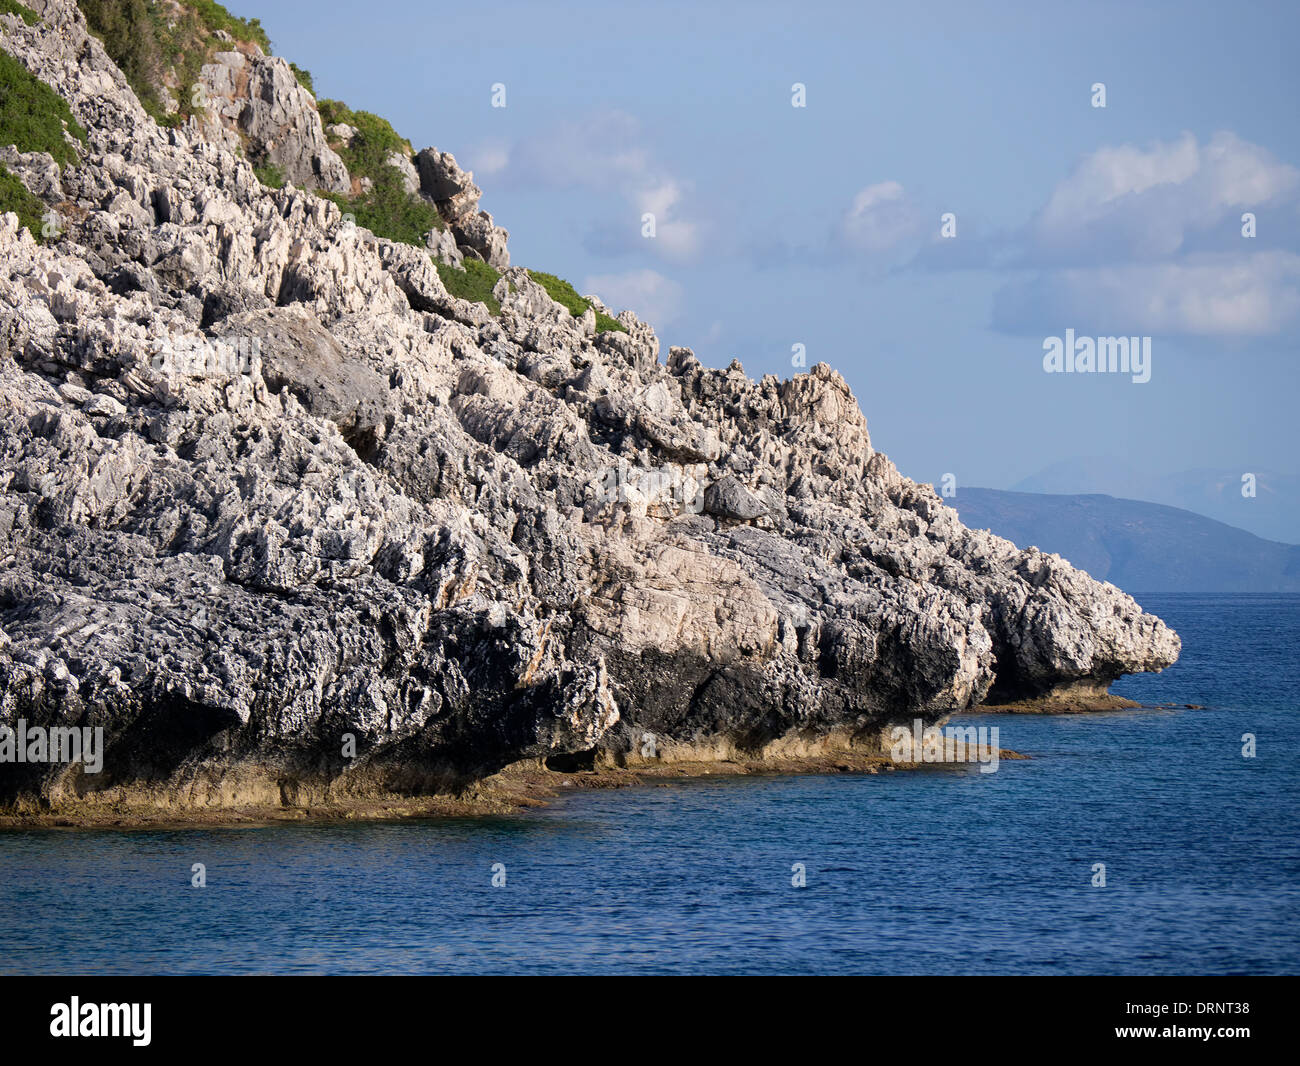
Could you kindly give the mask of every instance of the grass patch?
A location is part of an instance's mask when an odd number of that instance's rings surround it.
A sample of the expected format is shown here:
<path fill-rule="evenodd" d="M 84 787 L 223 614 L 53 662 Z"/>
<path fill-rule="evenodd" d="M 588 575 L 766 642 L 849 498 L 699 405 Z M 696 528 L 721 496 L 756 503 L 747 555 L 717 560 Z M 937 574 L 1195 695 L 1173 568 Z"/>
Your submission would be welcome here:
<path fill-rule="evenodd" d="M 285 176 L 282 168 L 269 160 L 263 164 L 254 168 L 254 172 L 258 179 L 264 186 L 274 189 L 282 189 L 285 183 Z"/>
<path fill-rule="evenodd" d="M 354 111 L 341 101 L 326 99 L 317 102 L 323 126 L 346 124 L 357 130 L 350 143 L 332 142 L 352 177 L 370 179 L 371 190 L 354 197 L 327 194 L 343 211 L 352 213 L 358 225 L 369 229 L 378 236 L 424 248 L 426 235 L 432 230 L 444 231 L 445 223 L 435 207 L 421 197 L 406 190 L 401 173 L 387 161 L 393 153 L 409 155 L 412 150 L 409 141 L 399 135 L 387 120 L 370 112 Z"/>
<path fill-rule="evenodd" d="M 64 127 L 79 141 L 86 144 L 86 132 L 75 120 L 66 102 L 45 83 L 33 75 L 16 59 L 0 49 L 0 144 L 14 144 L 22 152 L 47 151 L 61 166 L 77 162 L 77 153 L 64 137 Z"/>
<path fill-rule="evenodd" d="M 255 43 L 270 55 L 270 42 L 258 19 L 240 19 L 212 0 L 188 0 L 177 9 L 162 0 L 76 0 L 92 33 L 100 39 L 113 62 L 121 69 L 147 113 L 163 126 L 179 126 L 194 110 L 193 89 L 201 68 L 215 52 L 231 47 L 215 34 L 222 29 L 237 41 Z M 172 90 L 180 107 L 176 113 L 166 111 L 165 93 Z"/>
<path fill-rule="evenodd" d="M 435 262 L 439 275 L 448 291 L 455 297 L 485 304 L 492 315 L 500 315 L 501 305 L 491 291 L 502 276 L 496 269 L 478 259 L 465 258 L 462 270 L 441 262 Z"/>
<path fill-rule="evenodd" d="M 580 317 L 593 306 L 589 301 L 580 296 L 569 282 L 552 274 L 529 270 L 529 276 L 544 288 L 551 298 L 568 309 L 574 317 Z M 613 331 L 627 332 L 624 326 L 606 312 L 596 311 L 596 332 Z"/>
<path fill-rule="evenodd" d="M 42 229 L 42 220 L 46 206 L 28 190 L 18 177 L 0 165 L 0 213 L 13 212 L 17 214 L 20 222 L 38 242 L 43 242 Z"/>
<path fill-rule="evenodd" d="M 16 14 L 29 26 L 36 24 L 39 18 L 34 11 L 15 0 L 0 0 L 0 15 L 7 14 Z"/>

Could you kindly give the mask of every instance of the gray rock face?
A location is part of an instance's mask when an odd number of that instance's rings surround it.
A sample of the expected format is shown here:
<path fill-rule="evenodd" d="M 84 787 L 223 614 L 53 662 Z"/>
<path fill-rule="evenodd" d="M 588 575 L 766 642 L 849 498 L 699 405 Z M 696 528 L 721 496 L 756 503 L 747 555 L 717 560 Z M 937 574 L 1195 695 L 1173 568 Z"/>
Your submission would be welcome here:
<path fill-rule="evenodd" d="M 704 510 L 711 515 L 740 522 L 747 522 L 767 513 L 767 507 L 756 495 L 748 490 L 739 479 L 730 474 L 707 486 L 704 497 Z"/>
<path fill-rule="evenodd" d="M 260 369 L 262 380 L 273 394 L 286 389 L 309 414 L 336 424 L 355 451 L 370 452 L 386 432 L 388 420 L 399 413 L 387 380 L 370 366 L 349 359 L 339 344 L 313 314 L 295 305 L 232 314 L 214 327 L 214 336 L 229 341 L 236 352 L 248 352 L 250 358 L 260 358 L 260 366 L 249 364 L 250 375 Z"/>
<path fill-rule="evenodd" d="M 393 151 L 386 158 L 386 164 L 397 169 L 401 176 L 403 187 L 408 194 L 417 194 L 420 189 L 420 180 L 414 163 L 403 152 Z"/>
<path fill-rule="evenodd" d="M 207 138 L 216 140 L 224 134 L 230 147 L 238 145 L 242 135 L 253 158 L 265 158 L 280 168 L 288 180 L 301 187 L 348 193 L 352 183 L 342 159 L 328 146 L 314 99 L 297 81 L 286 59 L 239 51 L 217 52 L 212 63 L 202 66 L 198 80 L 206 96 L 209 116 Z"/>
<path fill-rule="evenodd" d="M 507 246 L 508 231 L 494 225 L 491 215 L 476 209 L 482 191 L 473 183 L 472 174 L 460 169 L 451 153 L 428 147 L 418 154 L 415 161 L 421 194 L 436 205 L 454 235 L 461 252 L 481 259 L 500 271 L 510 266 Z"/>
<path fill-rule="evenodd" d="M 998 691 L 1030 696 L 1166 666 L 1179 654 L 1178 637 L 1124 594 L 1049 556 L 964 527 L 929 486 L 909 482 L 873 444 L 846 382 L 826 364 L 785 382 L 703 367 L 687 348 L 661 355 L 652 328 L 623 311 L 624 332 L 596 333 L 593 313 L 576 320 L 521 269 L 508 269 L 496 289 L 501 315 L 449 295 L 425 251 L 381 240 L 343 220 L 335 205 L 300 189 L 265 190 L 245 161 L 192 126 L 164 132 L 147 118 L 69 0 L 38 0 L 41 24 L 4 27 L 0 44 L 66 98 L 90 136 L 85 161 L 62 172 L 46 199 L 71 202 L 65 236 L 40 247 L 6 214 L 0 224 L 0 724 L 102 726 L 108 748 L 101 774 L 62 764 L 0 764 L 0 801 L 57 808 L 125 800 L 171 806 L 233 805 L 459 788 L 515 760 L 593 751 L 635 763 L 647 731 L 658 739 L 654 758 L 721 757 L 825 740 L 871 746 L 892 722 L 941 719 Z M 478 198 L 464 174 L 421 153 L 421 186 L 464 219 Z M 34 186 L 49 185 L 48 160 L 15 169 Z"/>

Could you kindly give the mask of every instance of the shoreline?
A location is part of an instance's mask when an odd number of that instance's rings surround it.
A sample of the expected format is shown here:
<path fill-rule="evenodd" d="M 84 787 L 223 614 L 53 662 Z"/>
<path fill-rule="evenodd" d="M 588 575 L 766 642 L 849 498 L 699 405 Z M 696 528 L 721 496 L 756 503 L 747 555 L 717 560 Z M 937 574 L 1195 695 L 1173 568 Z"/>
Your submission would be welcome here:
<path fill-rule="evenodd" d="M 951 763 L 894 762 L 888 755 L 837 747 L 820 751 L 774 752 L 759 756 L 722 755 L 711 758 L 687 758 L 622 766 L 604 762 L 588 769 L 548 770 L 542 760 L 529 760 L 503 768 L 459 794 L 445 793 L 411 796 L 396 794 L 362 795 L 306 804 L 260 804 L 175 807 L 124 800 L 108 803 L 63 804 L 51 810 L 0 809 L 0 833 L 38 829 L 81 830 L 150 830 L 265 827 L 284 824 L 325 825 L 352 822 L 392 823 L 435 818 L 474 818 L 521 814 L 575 791 L 619 789 L 703 778 L 803 774 L 871 774 L 920 769 L 949 770 L 974 765 L 974 761 Z M 1200 704 L 1145 704 L 1110 694 L 1082 693 L 1074 696 L 1057 694 L 1005 704 L 984 704 L 953 715 L 952 719 L 988 714 L 1071 715 L 1129 710 L 1204 710 Z M 1015 761 L 1032 757 L 999 747 L 999 759 Z"/>
<path fill-rule="evenodd" d="M 1101 696 L 1086 696 L 1054 695 L 1002 704 L 984 704 L 961 713 L 972 716 L 984 714 L 1061 715 L 1072 715 L 1124 710 L 1205 710 L 1205 705 L 1188 703 L 1147 704 L 1107 693 Z"/>
<path fill-rule="evenodd" d="M 562 771 L 546 769 L 540 760 L 514 764 L 486 778 L 462 795 L 394 796 L 350 799 L 306 806 L 270 806 L 173 808 L 134 806 L 127 803 L 65 807 L 60 810 L 0 813 L 0 831 L 49 830 L 144 830 L 256 828 L 287 824 L 324 825 L 352 822 L 394 822 L 439 818 L 470 818 L 523 814 L 572 792 L 660 785 L 708 777 L 773 776 L 795 774 L 875 774 L 909 770 L 955 770 L 979 765 L 975 760 L 953 763 L 895 763 L 888 755 L 837 752 L 814 756 L 638 764 L 635 768 L 604 765 L 593 769 Z M 1028 760 L 1030 756 L 999 747 L 998 758 L 1011 761 Z"/>

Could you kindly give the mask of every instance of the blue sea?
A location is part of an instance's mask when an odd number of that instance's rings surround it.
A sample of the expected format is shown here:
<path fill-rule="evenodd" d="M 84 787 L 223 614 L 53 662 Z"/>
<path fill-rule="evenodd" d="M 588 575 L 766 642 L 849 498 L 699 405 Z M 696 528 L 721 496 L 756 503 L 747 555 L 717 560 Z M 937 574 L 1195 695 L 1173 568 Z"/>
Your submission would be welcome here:
<path fill-rule="evenodd" d="M 1300 596 L 1150 595 L 1138 600 L 1172 624 L 1184 639 L 1183 659 L 1162 675 L 1127 678 L 1114 690 L 1144 702 L 1206 706 L 1071 716 L 981 716 L 963 721 L 1000 728 L 1000 745 L 1031 756 L 982 775 L 975 767 L 859 775 L 710 778 L 612 791 L 572 792 L 547 808 L 518 816 L 414 822 L 174 831 L 45 831 L 0 834 L 0 973 L 494 973 L 1293 974 L 1300 970 L 1300 694 Z M 207 887 L 191 888 L 192 864 L 206 866 Z M 1256 755 L 1243 758 L 1243 734 L 1255 736 Z M 1105 887 L 1093 885 L 1098 862 L 1105 865 Z"/>

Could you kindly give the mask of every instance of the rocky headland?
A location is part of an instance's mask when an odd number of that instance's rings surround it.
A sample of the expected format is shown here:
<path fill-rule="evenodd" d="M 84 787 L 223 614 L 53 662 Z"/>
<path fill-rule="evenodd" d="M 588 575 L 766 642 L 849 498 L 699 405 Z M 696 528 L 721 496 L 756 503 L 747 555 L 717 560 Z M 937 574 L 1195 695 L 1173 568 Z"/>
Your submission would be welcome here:
<path fill-rule="evenodd" d="M 13 816 L 90 822 L 127 811 L 214 816 L 232 810 L 378 809 L 470 798 L 507 768 L 560 778 L 588 767 L 865 764 L 880 757 L 888 727 L 1018 700 L 1105 703 L 1107 686 L 1122 674 L 1163 669 L 1178 657 L 1179 637 L 1122 592 L 1051 556 L 964 526 L 930 486 L 907 480 L 874 445 L 845 379 L 824 363 L 784 381 L 704 366 L 687 347 L 663 351 L 650 325 L 510 262 L 506 232 L 479 208 L 480 190 L 446 151 L 414 151 L 372 117 L 314 97 L 300 71 L 270 54 L 238 20 L 194 24 L 195 62 L 127 79 L 73 0 L 3 0 L 0 33 L 6 76 L 0 150 L 7 209 L 0 222 L 0 725 L 102 729 L 102 762 L 0 761 L 0 804 Z M 53 110 L 57 140 L 13 116 L 32 99 Z M 84 6 L 112 45 L 111 3 Z"/>

